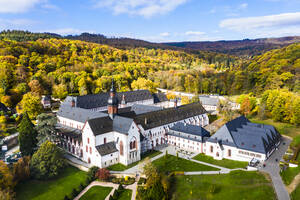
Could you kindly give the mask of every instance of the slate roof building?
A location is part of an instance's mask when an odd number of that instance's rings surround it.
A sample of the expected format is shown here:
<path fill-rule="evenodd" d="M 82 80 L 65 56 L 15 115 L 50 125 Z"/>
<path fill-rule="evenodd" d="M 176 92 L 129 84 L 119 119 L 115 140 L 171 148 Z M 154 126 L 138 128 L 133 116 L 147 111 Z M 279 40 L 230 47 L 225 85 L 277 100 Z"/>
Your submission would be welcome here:
<path fill-rule="evenodd" d="M 169 145 L 173 145 L 181 149 L 187 150 L 188 151 L 200 153 L 204 153 L 205 144 L 206 140 L 210 137 L 210 133 L 206 130 L 203 127 L 179 122 L 170 128 L 167 134 L 168 139 L 168 143 Z"/>
<path fill-rule="evenodd" d="M 216 111 L 219 104 L 219 99 L 215 97 L 200 95 L 199 98 L 200 101 L 203 106 L 208 112 L 212 112 Z"/>
<path fill-rule="evenodd" d="M 206 154 L 212 156 L 216 159 L 220 159 L 225 158 L 235 160 L 246 161 L 250 161 L 254 158 L 258 160 L 266 160 L 278 146 L 281 140 L 281 136 L 276 129 L 272 126 L 268 125 L 251 123 L 248 119 L 243 116 L 241 116 L 227 123 L 223 126 L 212 136 L 206 141 Z"/>
<path fill-rule="evenodd" d="M 146 90 L 136 91 L 121 93 L 116 93 L 113 84 L 110 92 L 101 94 L 78 97 L 67 97 L 61 106 L 57 114 L 59 133 L 64 140 L 59 144 L 75 156 L 90 164 L 103 168 L 117 163 L 121 163 L 127 165 L 140 160 L 141 154 L 159 145 L 166 144 L 168 139 L 166 134 L 177 122 L 192 124 L 196 126 L 204 126 L 209 123 L 206 111 L 199 103 L 189 104 L 165 109 L 159 106 L 153 105 L 155 98 L 157 98 L 156 102 L 167 100 L 161 94 L 154 98 L 152 94 Z"/>

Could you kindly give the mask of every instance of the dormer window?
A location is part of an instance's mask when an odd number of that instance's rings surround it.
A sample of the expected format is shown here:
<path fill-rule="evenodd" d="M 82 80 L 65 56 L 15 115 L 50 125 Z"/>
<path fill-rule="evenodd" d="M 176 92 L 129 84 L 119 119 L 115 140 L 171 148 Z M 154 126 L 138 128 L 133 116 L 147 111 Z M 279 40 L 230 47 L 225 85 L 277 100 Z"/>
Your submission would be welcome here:
<path fill-rule="evenodd" d="M 241 145 L 244 146 L 244 142 L 242 142 Z"/>
<path fill-rule="evenodd" d="M 254 143 L 252 147 L 255 148 L 256 146 Z"/>

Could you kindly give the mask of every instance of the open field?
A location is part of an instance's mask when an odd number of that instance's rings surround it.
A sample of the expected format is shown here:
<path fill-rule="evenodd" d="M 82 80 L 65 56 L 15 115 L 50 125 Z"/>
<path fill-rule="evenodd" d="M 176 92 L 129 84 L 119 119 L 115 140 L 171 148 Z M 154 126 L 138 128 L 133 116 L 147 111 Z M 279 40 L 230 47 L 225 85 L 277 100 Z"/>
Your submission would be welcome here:
<path fill-rule="evenodd" d="M 113 187 L 111 187 L 94 186 L 90 188 L 80 199 L 81 200 L 104 200 L 108 195 L 111 192 L 112 188 Z"/>
<path fill-rule="evenodd" d="M 266 200 L 275 200 L 276 198 L 272 185 L 263 175 L 257 172 L 234 171 L 229 174 L 215 175 L 204 175 L 182 176 L 176 176 L 174 181 L 171 187 L 173 191 L 171 200 L 186 200 L 203 199 L 226 200 L 240 199 L 247 200 L 261 199 Z"/>
<path fill-rule="evenodd" d="M 68 167 L 63 171 L 61 172 L 59 176 L 54 179 L 49 180 L 45 181 L 31 180 L 18 184 L 16 188 L 17 200 L 39 200 L 44 199 L 42 200 L 64 199 L 64 195 L 69 195 L 72 191 L 73 188 L 78 188 L 80 184 L 85 182 L 87 176 L 86 172 L 81 171 L 76 168 L 72 167 Z"/>
<path fill-rule="evenodd" d="M 167 158 L 164 156 L 154 161 L 153 162 L 154 165 L 158 167 L 159 171 L 163 172 L 180 171 L 186 172 L 195 171 L 219 171 L 219 169 L 204 165 L 191 161 L 181 158 L 177 158 L 177 157 L 172 155 L 168 155 Z"/>
<path fill-rule="evenodd" d="M 245 168 L 248 164 L 248 162 L 244 162 L 231 160 L 225 159 L 219 160 L 215 160 L 213 157 L 207 156 L 203 154 L 197 154 L 193 159 L 200 161 L 206 162 L 212 164 L 227 168 L 231 169 L 238 168 Z"/>

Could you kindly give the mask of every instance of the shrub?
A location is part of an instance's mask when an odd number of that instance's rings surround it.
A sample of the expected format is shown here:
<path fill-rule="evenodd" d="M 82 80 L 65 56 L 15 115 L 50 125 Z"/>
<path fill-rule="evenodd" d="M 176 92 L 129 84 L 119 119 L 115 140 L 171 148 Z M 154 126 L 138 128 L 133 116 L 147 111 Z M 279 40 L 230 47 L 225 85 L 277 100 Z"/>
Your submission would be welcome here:
<path fill-rule="evenodd" d="M 74 187 L 71 193 L 72 198 L 75 198 L 79 193 Z"/>
<path fill-rule="evenodd" d="M 105 181 L 109 179 L 110 175 L 109 169 L 108 171 L 106 168 L 103 168 L 99 169 L 96 173 L 96 177 L 100 179 L 101 180 L 105 180 Z"/>
<path fill-rule="evenodd" d="M 111 194 L 109 197 L 109 200 L 114 200 L 113 196 Z"/>
<path fill-rule="evenodd" d="M 88 176 L 89 177 L 94 180 L 96 179 L 96 174 L 99 169 L 98 167 L 94 166 L 90 168 L 87 174 Z"/>
<path fill-rule="evenodd" d="M 65 195 L 64 200 L 71 200 L 68 195 Z"/>
<path fill-rule="evenodd" d="M 124 176 L 126 177 L 124 178 L 127 183 L 129 177 L 128 176 Z"/>
<path fill-rule="evenodd" d="M 118 189 L 120 191 L 124 190 L 124 188 L 122 184 L 119 184 Z"/>

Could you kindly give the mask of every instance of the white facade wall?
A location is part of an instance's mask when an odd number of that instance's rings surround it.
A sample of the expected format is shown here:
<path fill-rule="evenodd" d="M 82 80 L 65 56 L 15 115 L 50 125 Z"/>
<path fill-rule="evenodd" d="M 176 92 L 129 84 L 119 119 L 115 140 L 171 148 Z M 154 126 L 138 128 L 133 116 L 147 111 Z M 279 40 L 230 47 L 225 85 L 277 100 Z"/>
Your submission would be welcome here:
<path fill-rule="evenodd" d="M 168 143 L 169 145 L 173 145 L 181 149 L 183 149 L 187 151 L 199 153 L 204 153 L 204 146 L 206 144 L 200 141 L 195 141 L 190 139 L 190 140 L 186 138 L 178 137 L 179 136 L 168 135 Z"/>
<path fill-rule="evenodd" d="M 59 123 L 65 126 L 77 129 L 82 129 L 84 125 L 84 123 L 70 119 L 59 116 L 57 116 L 58 122 Z"/>
<path fill-rule="evenodd" d="M 264 154 L 250 151 L 239 149 L 235 147 L 225 145 L 221 145 L 223 146 L 223 150 L 218 143 L 206 142 L 206 155 L 211 156 L 215 159 L 220 160 L 224 158 L 234 160 L 241 161 L 245 161 L 249 162 L 250 161 L 254 158 L 262 161 L 266 159 L 266 155 Z M 212 150 L 211 148 L 212 146 Z"/>

